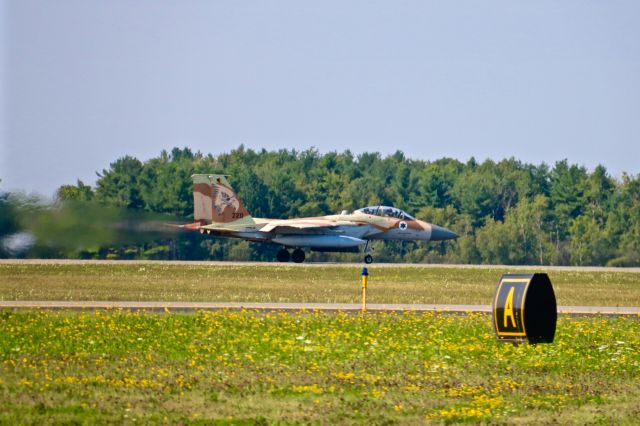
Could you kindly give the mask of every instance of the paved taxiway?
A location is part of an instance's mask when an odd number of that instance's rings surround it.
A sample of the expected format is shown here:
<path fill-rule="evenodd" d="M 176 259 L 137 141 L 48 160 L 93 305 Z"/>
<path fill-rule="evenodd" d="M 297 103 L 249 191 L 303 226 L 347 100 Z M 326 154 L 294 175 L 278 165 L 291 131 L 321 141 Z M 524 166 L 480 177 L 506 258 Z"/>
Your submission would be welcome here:
<path fill-rule="evenodd" d="M 174 302 L 146 301 L 143 302 L 128 301 L 0 301 L 0 309 L 61 309 L 82 310 L 113 309 L 163 311 L 167 309 L 171 311 L 224 310 L 292 311 L 357 312 L 361 310 L 361 304 L 298 303 L 240 303 Z M 367 304 L 367 310 L 373 312 L 404 311 L 452 313 L 491 313 L 491 305 L 452 305 L 430 304 Z M 635 315 L 640 316 L 640 307 L 608 307 L 586 306 L 558 306 L 558 314 L 583 315 Z"/>
<path fill-rule="evenodd" d="M 487 265 L 465 264 L 429 264 L 407 263 L 375 263 L 367 265 L 360 263 L 323 262 L 314 263 L 310 262 L 301 263 L 257 262 L 213 261 L 168 261 L 162 260 L 158 261 L 148 260 L 90 260 L 68 259 L 0 259 L 0 265 L 22 264 L 27 265 L 31 264 L 40 265 L 52 264 L 59 265 L 136 265 L 151 264 L 174 265 L 207 266 L 255 266 L 280 267 L 284 266 L 301 268 L 346 267 L 360 268 L 364 266 L 371 268 L 436 268 L 459 269 L 495 269 L 513 271 L 539 271 L 543 272 L 554 271 L 599 272 L 617 272 L 640 273 L 640 267 L 593 267 L 526 265 Z"/>
<path fill-rule="evenodd" d="M 0 309 L 34 308 L 39 309 L 117 309 L 162 311 L 166 308 L 175 311 L 214 310 L 239 310 L 243 309 L 271 311 L 333 311 L 356 312 L 361 310 L 361 304 L 290 303 L 246 303 L 220 302 L 216 303 L 192 302 L 80 301 L 0 301 Z M 297 264 L 293 263 L 257 262 L 195 261 L 79 260 L 55 259 L 0 259 L 0 264 L 48 264 L 71 265 L 140 264 L 185 265 L 200 266 L 287 266 L 305 268 L 311 268 L 331 266 L 360 268 L 363 264 L 337 263 L 309 263 Z M 640 268 L 585 267 L 555 266 L 471 265 L 420 264 L 397 264 L 375 263 L 367 267 L 372 268 L 405 267 L 432 268 L 496 269 L 516 271 L 554 271 L 599 272 L 619 272 L 640 273 Z M 491 312 L 491 305 L 447 305 L 425 304 L 367 304 L 367 311 L 402 311 L 458 313 L 473 312 L 486 313 Z M 587 315 L 594 314 L 609 315 L 640 315 L 640 307 L 558 306 L 558 314 Z"/>

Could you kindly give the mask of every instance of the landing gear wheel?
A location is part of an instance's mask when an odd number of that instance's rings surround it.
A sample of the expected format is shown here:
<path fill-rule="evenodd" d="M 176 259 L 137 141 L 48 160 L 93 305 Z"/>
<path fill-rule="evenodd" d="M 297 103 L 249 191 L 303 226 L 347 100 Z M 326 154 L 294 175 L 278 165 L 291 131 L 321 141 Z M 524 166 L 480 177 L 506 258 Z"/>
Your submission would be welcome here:
<path fill-rule="evenodd" d="M 364 258 L 364 262 L 367 264 L 371 264 L 373 261 L 373 257 L 369 254 L 367 254 Z"/>
<path fill-rule="evenodd" d="M 290 259 L 290 254 L 287 250 L 283 248 L 284 249 L 279 250 L 276 257 L 279 262 L 288 262 Z"/>
<path fill-rule="evenodd" d="M 295 249 L 292 254 L 292 258 L 293 262 L 298 263 L 302 263 L 305 259 L 305 253 L 304 251 L 300 249 Z"/>

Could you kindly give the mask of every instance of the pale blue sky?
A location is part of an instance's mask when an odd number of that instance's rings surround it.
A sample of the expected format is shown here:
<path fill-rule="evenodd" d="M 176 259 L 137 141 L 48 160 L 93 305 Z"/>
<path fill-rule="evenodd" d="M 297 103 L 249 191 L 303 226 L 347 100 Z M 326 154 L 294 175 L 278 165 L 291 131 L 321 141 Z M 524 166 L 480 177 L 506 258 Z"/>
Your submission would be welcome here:
<path fill-rule="evenodd" d="M 0 11 L 2 56 L 0 60 L 2 131 L 0 175 L 3 189 L 18 189 L 51 195 L 58 186 L 80 179 L 94 184 L 95 174 L 126 153 L 145 160 L 177 145 L 218 154 L 244 143 L 246 147 L 271 149 L 316 147 L 321 151 L 378 151 L 386 155 L 400 149 L 410 158 L 432 160 L 447 156 L 466 161 L 469 157 L 500 159 L 513 156 L 526 162 L 551 164 L 563 158 L 591 169 L 600 162 L 615 176 L 640 173 L 640 3 L 636 1 L 298 1 L 171 1 L 5 0 Z"/>

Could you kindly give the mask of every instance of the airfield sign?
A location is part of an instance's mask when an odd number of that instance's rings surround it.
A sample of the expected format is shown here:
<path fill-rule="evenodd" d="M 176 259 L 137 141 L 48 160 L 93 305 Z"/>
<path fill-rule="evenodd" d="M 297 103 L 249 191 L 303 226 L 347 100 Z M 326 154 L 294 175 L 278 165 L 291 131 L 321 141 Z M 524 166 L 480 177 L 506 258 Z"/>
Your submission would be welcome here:
<path fill-rule="evenodd" d="M 534 274 L 503 274 L 496 288 L 493 304 L 493 324 L 497 337 L 501 341 L 539 343 L 551 343 L 554 339 L 557 317 L 557 305 L 551 282 L 546 274 L 542 273 Z"/>

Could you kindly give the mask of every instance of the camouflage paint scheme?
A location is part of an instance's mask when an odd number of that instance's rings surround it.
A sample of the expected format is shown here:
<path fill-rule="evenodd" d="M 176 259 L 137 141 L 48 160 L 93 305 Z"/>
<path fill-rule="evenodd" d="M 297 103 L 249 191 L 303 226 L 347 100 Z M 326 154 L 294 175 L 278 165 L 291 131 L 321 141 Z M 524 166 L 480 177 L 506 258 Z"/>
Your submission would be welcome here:
<path fill-rule="evenodd" d="M 362 208 L 351 213 L 344 211 L 340 214 L 317 217 L 311 217 L 292 219 L 275 219 L 253 218 L 240 200 L 224 175 L 214 174 L 193 174 L 194 212 L 194 223 L 181 226 L 185 229 L 194 230 L 214 236 L 244 239 L 255 242 L 279 244 L 284 247 L 294 248 L 293 261 L 300 262 L 304 260 L 304 252 L 300 249 L 308 249 L 318 251 L 358 252 L 364 244 L 366 253 L 369 249 L 370 240 L 439 241 L 458 238 L 456 234 L 444 228 L 414 218 L 402 210 L 386 206 L 375 206 Z M 281 250 L 277 259 L 284 261 L 289 260 L 289 253 Z M 368 253 L 365 261 L 369 263 L 373 260 Z"/>

